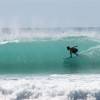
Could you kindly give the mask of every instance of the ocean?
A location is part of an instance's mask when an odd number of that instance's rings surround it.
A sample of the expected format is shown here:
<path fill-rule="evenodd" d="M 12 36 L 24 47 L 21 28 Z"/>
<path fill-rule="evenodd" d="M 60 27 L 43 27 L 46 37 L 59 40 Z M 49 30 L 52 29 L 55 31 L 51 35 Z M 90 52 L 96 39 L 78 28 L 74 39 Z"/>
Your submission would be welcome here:
<path fill-rule="evenodd" d="M 100 100 L 100 87 L 99 89 L 100 81 L 100 28 L 96 27 L 80 28 L 82 27 L 76 28 L 11 28 L 5 27 L 7 28 L 1 28 L 0 31 L 0 100 Z M 66 48 L 67 46 L 74 47 L 72 46 L 77 46 L 78 50 L 78 56 L 73 55 L 71 59 L 69 53 Z"/>

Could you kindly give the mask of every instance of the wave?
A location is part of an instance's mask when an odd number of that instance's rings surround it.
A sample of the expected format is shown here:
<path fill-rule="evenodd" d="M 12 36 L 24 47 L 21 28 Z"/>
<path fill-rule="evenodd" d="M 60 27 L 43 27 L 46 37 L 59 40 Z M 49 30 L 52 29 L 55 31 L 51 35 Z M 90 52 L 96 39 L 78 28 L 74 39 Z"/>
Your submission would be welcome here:
<path fill-rule="evenodd" d="M 87 28 L 68 28 L 70 29 L 66 28 L 50 28 L 52 29 L 47 28 L 41 29 L 37 28 L 33 29 L 35 28 L 11 28 L 8 27 L 4 28 L 0 28 L 0 42 L 5 42 L 5 41 L 9 42 L 18 41 L 27 41 L 42 40 L 56 40 L 68 37 L 76 37 L 83 36 L 93 38 L 96 40 L 96 39 L 100 39 L 100 30 L 97 29 L 99 28 L 89 28 L 91 29 Z"/>
<path fill-rule="evenodd" d="M 15 73 L 13 74 L 20 73 L 42 73 L 47 73 L 45 74 L 52 73 L 89 73 L 87 72 L 94 73 L 99 73 L 100 71 L 100 67 L 99 69 L 100 63 L 100 55 L 99 57 L 100 51 L 100 42 L 96 41 L 93 40 L 95 39 L 92 39 L 84 37 L 69 37 L 67 38 L 55 41 L 49 41 L 43 42 L 39 41 L 33 42 L 24 42 L 14 41 L 19 43 L 13 43 L 2 45 L 0 47 L 0 73 Z M 77 45 L 79 50 L 79 55 L 77 58 L 74 54 L 73 57 L 74 58 L 69 58 L 69 53 L 66 49 L 66 45 L 67 47 L 68 45 L 73 46 L 73 45 Z"/>
<path fill-rule="evenodd" d="M 0 79 L 0 99 L 3 100 L 7 99 L 8 100 L 25 100 L 23 99 L 32 100 L 66 100 L 79 100 L 77 99 L 86 100 L 99 100 L 100 98 L 100 86 L 99 88 L 100 80 L 100 76 L 99 74 L 95 75 L 97 74 L 93 75 L 59 75 L 41 76 L 29 76 L 23 77 L 19 76 L 15 77 L 8 76 L 6 77 L 2 76 Z"/>
<path fill-rule="evenodd" d="M 67 67 L 69 66 L 71 68 L 75 67 L 76 72 L 78 73 L 79 71 L 79 74 L 82 70 L 82 72 L 86 72 L 87 69 L 88 73 L 92 73 L 90 72 L 96 73 L 97 72 L 98 73 L 100 69 L 99 70 L 100 61 L 99 57 L 100 59 L 100 54 L 99 56 L 100 52 L 100 44 L 99 46 L 95 46 L 85 50 L 81 51 L 78 57 L 68 58 L 66 58 L 64 62 L 66 68 Z"/>

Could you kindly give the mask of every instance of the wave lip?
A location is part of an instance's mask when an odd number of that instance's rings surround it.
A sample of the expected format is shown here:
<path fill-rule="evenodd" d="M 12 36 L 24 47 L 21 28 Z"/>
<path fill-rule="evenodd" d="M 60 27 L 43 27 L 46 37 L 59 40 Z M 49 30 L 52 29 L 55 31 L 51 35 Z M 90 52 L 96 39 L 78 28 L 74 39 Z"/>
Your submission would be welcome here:
<path fill-rule="evenodd" d="M 92 38 L 100 39 L 99 31 L 98 30 L 94 30 L 84 29 L 84 28 L 80 30 L 81 29 L 75 28 L 77 29 L 72 28 L 68 29 L 69 28 L 65 29 L 53 29 L 55 28 L 51 29 L 47 28 L 48 29 L 40 29 L 36 28 L 38 29 L 28 28 L 1 28 L 0 31 L 0 40 L 1 42 L 6 41 L 11 41 L 18 40 L 23 41 L 38 40 L 55 40 L 64 38 L 72 36 L 76 37 L 74 36 L 84 36 Z"/>

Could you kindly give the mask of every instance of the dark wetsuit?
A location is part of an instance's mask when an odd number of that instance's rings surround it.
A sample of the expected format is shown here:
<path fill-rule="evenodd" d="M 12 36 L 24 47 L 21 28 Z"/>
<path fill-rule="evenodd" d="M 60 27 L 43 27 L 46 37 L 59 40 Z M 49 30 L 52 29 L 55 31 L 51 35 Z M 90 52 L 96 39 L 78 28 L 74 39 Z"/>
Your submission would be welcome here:
<path fill-rule="evenodd" d="M 74 47 L 70 48 L 70 55 L 72 58 L 72 53 L 73 53 L 77 56 L 78 56 L 77 51 L 78 53 L 78 49 Z"/>
<path fill-rule="evenodd" d="M 77 53 L 78 51 L 78 49 L 74 47 L 70 48 L 70 51 L 73 53 Z"/>

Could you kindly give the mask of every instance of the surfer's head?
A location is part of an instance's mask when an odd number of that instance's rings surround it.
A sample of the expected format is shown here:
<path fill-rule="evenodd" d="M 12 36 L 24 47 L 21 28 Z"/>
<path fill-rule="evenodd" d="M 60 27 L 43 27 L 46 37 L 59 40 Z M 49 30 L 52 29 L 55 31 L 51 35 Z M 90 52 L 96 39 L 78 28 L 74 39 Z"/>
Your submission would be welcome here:
<path fill-rule="evenodd" d="M 67 46 L 67 50 L 70 50 L 70 48 L 71 47 Z"/>

